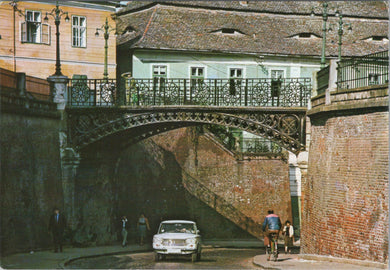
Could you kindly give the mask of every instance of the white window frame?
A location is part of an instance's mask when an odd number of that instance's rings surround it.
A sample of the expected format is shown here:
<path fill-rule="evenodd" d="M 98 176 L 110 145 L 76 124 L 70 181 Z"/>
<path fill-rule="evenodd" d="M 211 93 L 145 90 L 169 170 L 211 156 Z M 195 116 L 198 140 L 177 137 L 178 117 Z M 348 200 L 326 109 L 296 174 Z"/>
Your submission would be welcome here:
<path fill-rule="evenodd" d="M 195 68 L 199 69 L 203 69 L 203 79 L 206 79 L 206 66 L 198 65 L 192 65 L 190 66 L 189 67 L 189 77 L 191 80 L 192 76 L 192 69 Z M 200 76 L 196 76 L 194 77 L 198 77 Z"/>
<path fill-rule="evenodd" d="M 86 48 L 87 46 L 87 19 L 85 16 L 73 15 L 72 16 L 72 26 L 71 24 L 72 30 L 72 34 L 71 39 L 72 47 L 81 48 Z M 84 19 L 84 26 L 80 25 L 80 19 Z M 77 18 L 77 25 L 74 24 L 74 19 Z"/>
<path fill-rule="evenodd" d="M 169 65 L 168 65 L 164 63 L 153 63 L 151 66 L 151 78 L 158 77 L 164 77 L 160 75 L 162 74 L 157 75 L 156 77 L 154 74 L 154 67 L 156 66 L 160 67 L 165 66 L 166 68 L 166 73 L 164 78 L 168 79 L 166 78 L 168 78 Z"/>
<path fill-rule="evenodd" d="M 49 45 L 50 43 L 50 31 L 51 29 L 49 24 L 43 23 L 42 22 L 42 13 L 41 11 L 31 10 L 26 10 L 25 13 L 25 21 L 21 22 L 20 28 L 21 38 L 21 42 L 24 43 L 41 44 L 45 44 Z M 35 35 L 33 38 L 33 32 L 32 34 L 31 26 L 35 24 L 36 26 L 35 31 Z M 32 14 L 32 20 L 28 19 L 29 14 Z M 35 14 L 39 14 L 39 18 L 35 18 Z"/>
<path fill-rule="evenodd" d="M 286 78 L 286 68 L 272 68 L 271 70 L 270 68 L 269 77 L 269 78 L 274 79 L 279 79 L 277 78 L 272 78 L 272 72 L 275 71 L 283 71 L 283 74 L 282 79 L 285 78 Z"/>
<path fill-rule="evenodd" d="M 228 79 L 245 79 L 246 77 L 246 71 L 245 67 L 229 66 L 227 70 L 227 75 Z M 240 69 L 242 74 L 241 73 L 242 77 L 232 77 L 231 78 L 230 73 L 232 69 L 236 69 L 236 70 Z"/>
<path fill-rule="evenodd" d="M 227 73 L 228 77 L 229 85 L 231 84 L 231 79 L 235 80 L 234 81 L 234 91 L 230 91 L 233 89 L 229 89 L 231 95 L 236 95 L 237 91 L 236 92 L 237 87 L 239 88 L 241 92 L 243 84 L 246 77 L 246 68 L 242 66 L 228 66 L 227 69 Z M 232 77 L 230 76 L 231 72 L 232 69 L 239 70 L 241 70 L 241 77 Z"/>

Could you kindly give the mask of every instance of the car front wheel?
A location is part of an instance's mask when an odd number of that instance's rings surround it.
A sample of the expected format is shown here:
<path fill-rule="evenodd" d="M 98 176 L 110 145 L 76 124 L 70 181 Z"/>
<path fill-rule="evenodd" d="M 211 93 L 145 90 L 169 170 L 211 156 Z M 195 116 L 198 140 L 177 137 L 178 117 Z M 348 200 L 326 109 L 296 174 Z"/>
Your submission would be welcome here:
<path fill-rule="evenodd" d="M 197 252 L 197 261 L 200 261 L 201 259 L 201 252 Z"/>
<path fill-rule="evenodd" d="M 196 262 L 198 257 L 198 253 L 196 252 L 197 253 L 192 253 L 191 256 L 192 262 Z"/>
<path fill-rule="evenodd" d="M 164 259 L 165 257 L 165 255 L 161 254 L 160 254 L 156 252 L 155 255 L 155 260 L 156 262 Z"/>

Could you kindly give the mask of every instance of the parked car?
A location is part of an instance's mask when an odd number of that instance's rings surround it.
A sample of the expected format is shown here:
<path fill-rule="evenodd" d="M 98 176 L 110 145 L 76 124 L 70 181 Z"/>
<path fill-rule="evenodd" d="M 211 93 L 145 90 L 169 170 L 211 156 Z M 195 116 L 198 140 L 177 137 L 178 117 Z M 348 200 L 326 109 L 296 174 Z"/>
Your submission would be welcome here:
<path fill-rule="evenodd" d="M 191 255 L 192 262 L 200 260 L 201 256 L 201 238 L 195 222 L 191 221 L 181 220 L 169 220 L 161 222 L 157 234 L 154 235 L 153 240 L 153 248 L 155 252 L 155 260 L 157 261 L 165 259 L 166 255 Z"/>

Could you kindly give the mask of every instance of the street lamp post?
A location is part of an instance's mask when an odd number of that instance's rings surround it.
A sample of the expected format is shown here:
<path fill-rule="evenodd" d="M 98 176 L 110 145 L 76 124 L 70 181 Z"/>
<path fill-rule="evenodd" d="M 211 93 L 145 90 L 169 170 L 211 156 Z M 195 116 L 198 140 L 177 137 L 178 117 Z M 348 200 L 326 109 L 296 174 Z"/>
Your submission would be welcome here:
<path fill-rule="evenodd" d="M 325 1 L 323 4 L 323 15 L 322 13 L 323 21 L 323 25 L 322 29 L 323 33 L 322 43 L 321 60 L 321 66 L 320 64 L 321 69 L 325 67 L 326 62 L 325 61 L 325 55 L 326 39 L 326 35 L 327 27 L 326 25 L 328 17 L 327 10 L 328 5 Z"/>
<path fill-rule="evenodd" d="M 321 66 L 320 64 L 321 69 L 325 67 L 326 62 L 325 57 L 326 39 L 327 24 L 328 16 L 328 12 L 327 7 L 328 9 L 328 5 L 325 1 L 323 4 L 322 18 L 323 20 L 322 32 L 323 32 L 322 40 L 321 59 Z M 315 15 L 314 11 L 314 7 L 312 7 L 312 9 L 311 16 L 314 17 Z"/>
<path fill-rule="evenodd" d="M 46 12 L 46 15 L 44 19 L 47 23 L 48 19 L 48 15 L 50 15 L 54 18 L 56 27 L 56 71 L 54 75 L 62 76 L 60 58 L 60 35 L 59 28 L 61 17 L 66 14 L 65 21 L 68 22 L 69 20 L 68 12 L 65 12 L 59 8 L 58 1 L 56 1 L 56 8 L 53 8 L 51 12 L 49 13 Z"/>
<path fill-rule="evenodd" d="M 342 58 L 341 54 L 342 46 L 342 37 L 344 33 L 343 25 L 348 26 L 348 31 L 352 31 L 352 27 L 351 23 L 345 23 L 343 22 L 343 18 L 342 14 L 337 11 L 335 15 L 339 17 L 338 28 L 338 59 L 340 62 Z M 331 24 L 330 27 L 332 26 Z"/>
<path fill-rule="evenodd" d="M 333 24 L 330 24 L 328 29 L 327 25 L 328 15 L 329 17 L 328 10 L 328 5 L 325 1 L 323 4 L 322 18 L 323 20 L 323 25 L 322 29 L 323 35 L 322 40 L 321 61 L 321 66 L 320 64 L 321 69 L 325 67 L 326 61 L 325 57 L 326 39 L 326 33 L 327 31 L 331 31 L 332 29 Z M 348 24 L 348 30 L 351 32 L 352 28 L 350 23 L 344 23 L 342 19 L 343 17 L 339 11 L 337 10 L 334 15 L 339 18 L 338 29 L 338 38 L 339 36 L 338 45 L 338 60 L 341 60 L 342 35 L 344 34 L 343 25 L 343 24 L 347 26 Z M 311 16 L 315 16 L 314 10 L 314 6 L 312 9 Z"/>
<path fill-rule="evenodd" d="M 108 79 L 107 61 L 108 55 L 108 45 L 109 33 L 112 31 L 116 31 L 116 29 L 111 27 L 108 23 L 108 19 L 106 18 L 105 24 L 100 28 L 96 28 L 95 36 L 98 37 L 99 35 L 99 31 L 103 31 L 104 33 L 105 44 L 104 49 L 105 47 L 104 62 L 104 66 L 103 79 L 106 80 Z"/>

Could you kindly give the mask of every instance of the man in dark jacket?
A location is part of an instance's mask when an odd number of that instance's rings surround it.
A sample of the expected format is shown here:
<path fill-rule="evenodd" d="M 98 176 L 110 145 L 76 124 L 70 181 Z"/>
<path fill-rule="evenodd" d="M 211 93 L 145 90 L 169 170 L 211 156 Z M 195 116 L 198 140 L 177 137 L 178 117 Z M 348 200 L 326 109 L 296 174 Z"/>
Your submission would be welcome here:
<path fill-rule="evenodd" d="M 66 221 L 64 215 L 59 213 L 61 212 L 59 210 L 56 206 L 54 209 L 54 213 L 50 216 L 49 222 L 49 226 L 48 228 L 52 233 L 54 245 L 54 252 L 58 252 L 58 249 L 61 253 L 62 251 L 62 247 L 63 235 L 66 225 Z"/>
<path fill-rule="evenodd" d="M 282 225 L 279 216 L 275 214 L 273 210 L 269 210 L 268 213 L 268 214 L 265 218 L 264 223 L 263 221 L 262 228 L 263 232 L 266 232 L 264 236 L 264 244 L 267 248 L 269 251 L 270 245 L 270 233 L 276 233 L 279 235 L 280 230 Z M 267 232 L 266 230 L 267 228 Z"/>

